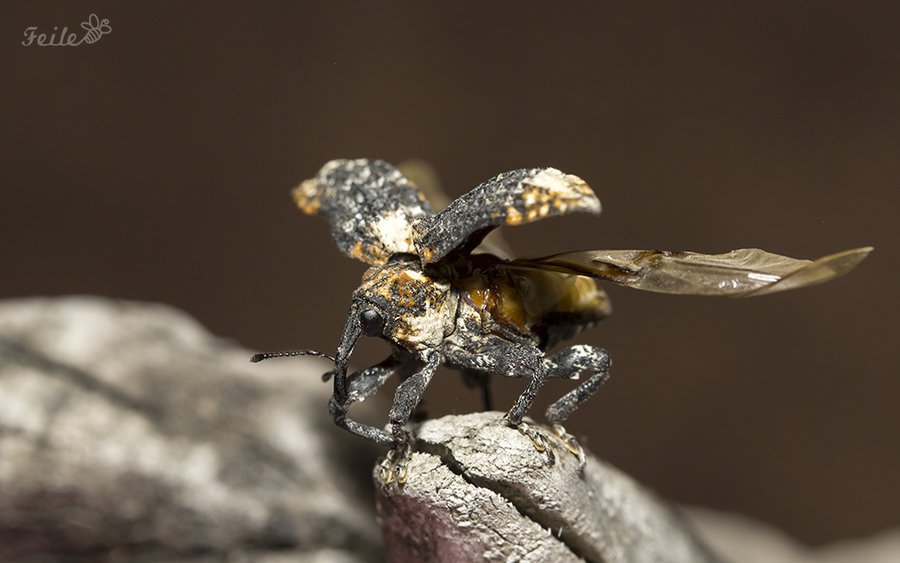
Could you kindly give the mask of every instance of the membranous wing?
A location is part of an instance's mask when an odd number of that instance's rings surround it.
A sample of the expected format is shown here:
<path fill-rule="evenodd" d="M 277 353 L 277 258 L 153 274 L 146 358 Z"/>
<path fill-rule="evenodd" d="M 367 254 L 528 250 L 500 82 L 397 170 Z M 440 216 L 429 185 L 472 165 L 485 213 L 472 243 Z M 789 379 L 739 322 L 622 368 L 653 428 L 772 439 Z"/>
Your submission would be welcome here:
<path fill-rule="evenodd" d="M 324 165 L 316 177 L 305 181 L 292 190 L 292 195 L 299 208 L 309 215 L 320 214 L 329 222 L 333 238 L 341 251 L 349 256 L 371 264 L 384 264 L 391 255 L 398 253 L 417 253 L 412 239 L 412 226 L 414 222 L 434 214 L 433 209 L 422 193 L 398 170 L 386 162 L 379 160 L 358 159 L 354 160 L 333 160 Z"/>
<path fill-rule="evenodd" d="M 836 253 L 814 260 L 795 259 L 756 249 L 741 249 L 722 254 L 710 255 L 700 253 L 640 250 L 603 250 L 572 252 L 534 259 L 521 259 L 513 262 L 523 267 L 547 268 L 591 277 L 638 289 L 662 293 L 743 297 L 756 296 L 823 283 L 848 273 L 872 251 L 871 246 Z"/>
<path fill-rule="evenodd" d="M 453 201 L 439 213 L 416 222 L 413 227 L 415 248 L 423 264 L 435 263 L 455 251 L 468 252 L 475 248 L 490 231 L 502 225 L 517 225 L 578 211 L 593 213 L 600 213 L 600 202 L 585 182 L 576 176 L 563 173 L 553 168 L 529 168 L 510 171 L 499 175 Z"/>

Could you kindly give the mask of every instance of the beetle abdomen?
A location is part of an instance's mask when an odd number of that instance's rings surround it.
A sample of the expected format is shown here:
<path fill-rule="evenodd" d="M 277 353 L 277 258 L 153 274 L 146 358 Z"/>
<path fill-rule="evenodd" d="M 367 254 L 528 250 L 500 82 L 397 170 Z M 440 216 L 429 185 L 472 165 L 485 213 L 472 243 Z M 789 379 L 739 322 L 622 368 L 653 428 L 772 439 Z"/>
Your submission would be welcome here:
<path fill-rule="evenodd" d="M 573 334 L 607 316 L 611 311 L 611 304 L 607 296 L 591 278 L 549 271 L 507 268 L 502 261 L 491 266 L 474 271 L 470 276 L 457 281 L 457 285 L 464 299 L 481 313 L 483 332 L 490 332 L 492 322 L 525 335 L 536 332 L 544 339 L 540 328 L 549 324 L 561 322 L 567 326 L 566 333 Z"/>

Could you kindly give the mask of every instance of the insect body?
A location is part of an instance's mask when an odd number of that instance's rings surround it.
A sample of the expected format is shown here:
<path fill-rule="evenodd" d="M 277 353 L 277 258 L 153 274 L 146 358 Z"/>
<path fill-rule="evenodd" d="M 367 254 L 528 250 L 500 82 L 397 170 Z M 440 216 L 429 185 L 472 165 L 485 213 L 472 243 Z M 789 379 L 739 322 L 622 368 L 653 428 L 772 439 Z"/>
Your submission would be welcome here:
<path fill-rule="evenodd" d="M 484 252 L 484 239 L 496 226 L 521 224 L 574 212 L 600 213 L 600 201 L 583 180 L 551 168 L 522 169 L 500 174 L 436 212 L 420 189 L 394 167 L 380 160 L 333 160 L 292 192 L 297 205 L 306 213 L 323 215 L 329 222 L 334 239 L 343 253 L 371 264 L 354 296 L 329 378 L 334 376 L 334 393 L 328 406 L 337 424 L 355 434 L 393 448 L 392 452 L 408 452 L 408 438 L 404 427 L 439 365 L 445 364 L 481 381 L 489 373 L 527 379 L 525 390 L 506 415 L 506 422 L 530 437 L 540 451 L 545 449 L 547 439 L 521 422 L 546 378 L 585 379 L 546 410 L 546 417 L 569 448 L 580 456 L 580 449 L 560 424 L 607 379 L 611 359 L 604 349 L 576 344 L 547 357 L 546 350 L 598 322 L 610 313 L 610 301 L 595 281 L 600 280 L 656 292 L 704 295 L 752 296 L 820 283 L 850 271 L 872 248 L 854 249 L 812 261 L 787 258 L 753 248 L 717 255 L 659 251 L 583 251 L 529 259 L 508 259 Z M 358 423 L 347 416 L 349 405 L 372 396 L 393 374 L 401 379 L 389 414 L 390 431 Z M 384 338 L 393 345 L 391 357 L 376 365 L 347 375 L 349 359 L 357 339 L 363 335 Z M 257 354 L 256 361 L 281 354 Z"/>

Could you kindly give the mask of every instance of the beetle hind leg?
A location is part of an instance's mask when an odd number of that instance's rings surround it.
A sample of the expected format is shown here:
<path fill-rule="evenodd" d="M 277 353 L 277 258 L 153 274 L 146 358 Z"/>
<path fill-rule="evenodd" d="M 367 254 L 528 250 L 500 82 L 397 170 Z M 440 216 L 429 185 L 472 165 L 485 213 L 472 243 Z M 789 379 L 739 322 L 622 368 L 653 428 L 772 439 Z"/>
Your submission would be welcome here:
<path fill-rule="evenodd" d="M 533 353 L 521 353 L 516 366 L 518 372 L 511 375 L 517 375 L 531 372 L 531 380 L 516 402 L 504 417 L 507 424 L 515 428 L 531 440 L 536 450 L 547 455 L 550 464 L 555 463 L 555 457 L 547 438 L 544 434 L 531 427 L 522 420 L 532 405 L 539 391 L 548 375 L 547 369 L 539 351 L 535 348 L 529 351 Z"/>
<path fill-rule="evenodd" d="M 569 451 L 577 457 L 581 466 L 585 465 L 585 456 L 584 451 L 574 436 L 568 433 L 562 425 L 558 424 L 553 424 L 553 428 L 556 435 L 565 445 Z"/>
<path fill-rule="evenodd" d="M 605 350 L 593 346 L 583 345 L 575 345 L 560 351 L 544 361 L 548 371 L 548 377 L 572 379 L 577 377 L 582 372 L 592 372 L 591 376 L 574 389 L 549 406 L 545 413 L 546 419 L 552 424 L 561 424 L 581 404 L 597 391 L 609 377 L 609 369 L 611 362 L 609 355 Z"/>
<path fill-rule="evenodd" d="M 586 345 L 577 345 L 562 350 L 544 361 L 550 378 L 575 378 L 582 372 L 592 372 L 591 376 L 574 389 L 550 405 L 545 412 L 545 418 L 552 424 L 556 434 L 573 454 L 584 464 L 584 452 L 574 437 L 565 430 L 562 424 L 575 409 L 597 391 L 609 377 L 610 357 L 604 349 Z"/>
<path fill-rule="evenodd" d="M 530 439 L 535 448 L 539 453 L 546 454 L 551 466 L 555 461 L 555 455 L 549 446 L 549 442 L 546 436 L 542 433 L 536 430 L 523 421 L 516 424 L 510 423 L 507 415 L 506 420 L 522 434 Z"/>

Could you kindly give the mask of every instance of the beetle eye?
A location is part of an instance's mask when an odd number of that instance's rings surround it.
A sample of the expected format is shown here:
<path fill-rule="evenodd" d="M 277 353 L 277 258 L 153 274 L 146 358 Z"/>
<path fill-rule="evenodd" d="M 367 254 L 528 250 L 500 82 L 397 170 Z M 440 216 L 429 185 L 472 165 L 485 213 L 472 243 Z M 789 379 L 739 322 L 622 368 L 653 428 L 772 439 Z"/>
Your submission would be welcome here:
<path fill-rule="evenodd" d="M 363 333 L 368 336 L 381 336 L 384 326 L 384 320 L 380 313 L 374 309 L 365 309 L 360 315 L 360 319 Z"/>

